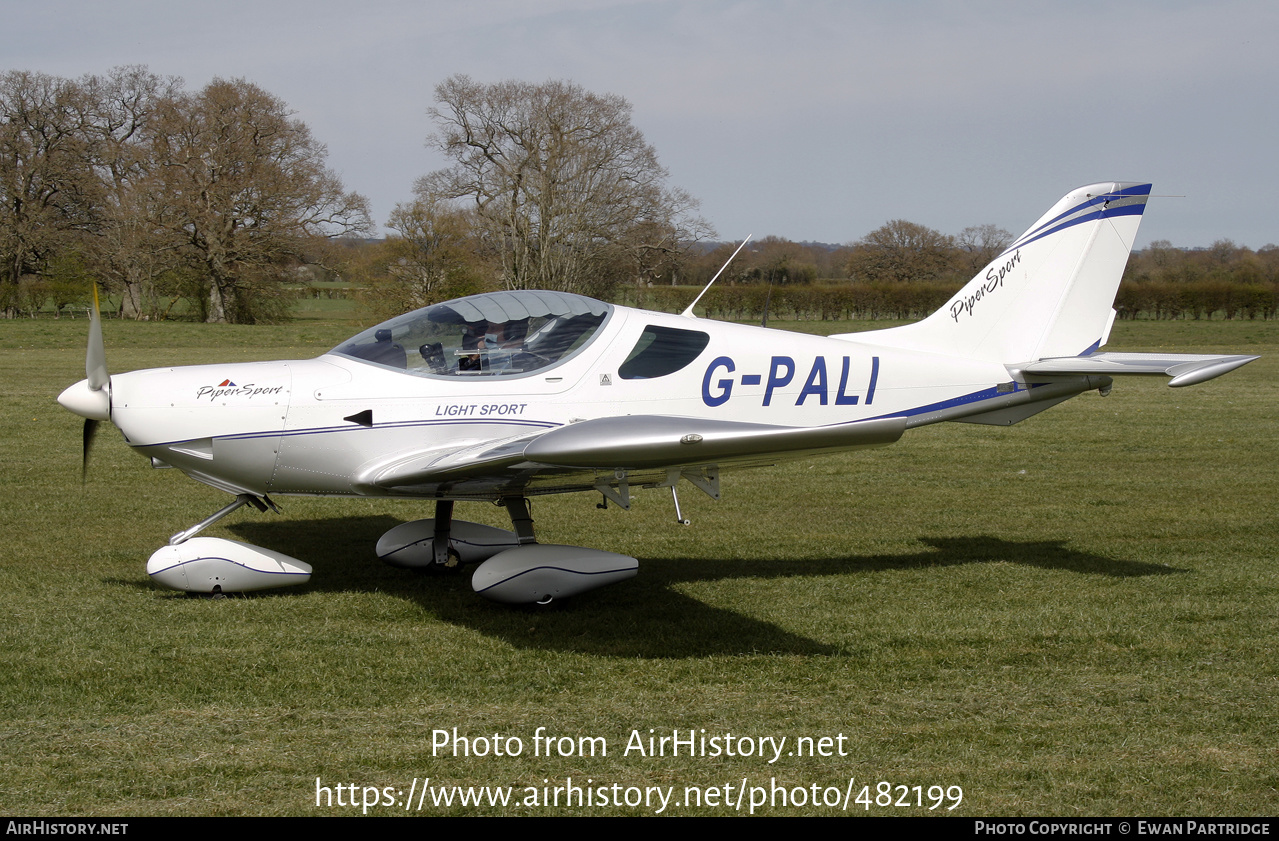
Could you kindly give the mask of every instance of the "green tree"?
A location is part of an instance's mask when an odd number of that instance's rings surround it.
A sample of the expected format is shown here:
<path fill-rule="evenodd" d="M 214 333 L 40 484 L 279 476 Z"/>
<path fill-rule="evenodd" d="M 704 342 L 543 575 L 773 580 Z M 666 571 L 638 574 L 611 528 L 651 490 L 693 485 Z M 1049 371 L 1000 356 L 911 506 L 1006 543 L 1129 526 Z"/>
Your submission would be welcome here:
<path fill-rule="evenodd" d="M 43 74 L 13 70 L 0 77 L 0 312 L 7 317 L 16 316 L 19 306 L 19 285 L 24 275 L 35 273 L 46 258 L 60 248 L 68 246 L 93 223 L 102 192 L 92 166 L 96 153 L 86 128 L 90 102 L 80 84 Z"/>
<path fill-rule="evenodd" d="M 156 280 L 179 267 L 183 240 L 163 225 L 168 213 L 168 194 L 157 185 L 153 129 L 160 106 L 178 96 L 182 84 L 178 78 L 162 78 L 141 66 L 117 67 L 103 77 L 88 76 L 81 83 L 92 103 L 87 128 L 98 152 L 95 161 L 103 192 L 91 236 L 86 238 L 85 250 L 95 275 L 121 297 L 121 314 L 134 319 L 157 313 L 158 307 Z"/>
<path fill-rule="evenodd" d="M 301 259 L 308 238 L 337 237 L 366 232 L 372 228 L 365 198 L 345 190 L 337 176 L 325 167 L 326 148 L 315 140 L 304 123 L 292 118 L 284 102 L 245 80 L 216 79 L 198 93 L 178 95 L 161 103 L 154 125 L 155 186 L 165 198 L 163 225 L 183 239 L 185 249 L 199 262 L 208 280 L 205 320 L 212 322 L 255 321 L 251 289 L 257 287 L 268 295 L 291 263 Z"/>
<path fill-rule="evenodd" d="M 802 245 L 786 239 L 771 235 L 765 237 L 755 244 L 748 262 L 753 266 L 755 275 L 768 284 L 798 284 L 811 283 L 816 280 L 818 272 L 809 250 Z"/>

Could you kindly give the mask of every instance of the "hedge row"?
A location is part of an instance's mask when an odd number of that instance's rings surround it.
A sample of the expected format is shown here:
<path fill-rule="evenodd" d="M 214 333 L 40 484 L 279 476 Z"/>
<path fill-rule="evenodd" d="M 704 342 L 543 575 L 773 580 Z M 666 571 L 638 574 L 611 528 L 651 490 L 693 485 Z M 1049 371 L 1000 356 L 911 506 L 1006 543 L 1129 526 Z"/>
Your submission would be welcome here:
<path fill-rule="evenodd" d="M 1121 286 L 1114 305 L 1122 318 L 1175 319 L 1203 319 L 1207 318 L 1242 319 L 1273 319 L 1279 311 L 1279 284 L 1271 282 L 1249 283 L 1235 283 L 1217 280 L 1191 282 L 1151 281 L 1126 281 Z"/>
<path fill-rule="evenodd" d="M 799 320 L 890 319 L 906 320 L 921 318 L 945 304 L 957 289 L 953 284 L 911 283 L 905 284 L 786 285 L 769 287 L 761 285 L 712 287 L 700 300 L 696 309 L 708 317 L 732 320 L 761 321 L 766 309 L 770 317 Z M 645 289 L 627 288 L 613 297 L 616 303 L 668 312 L 679 312 L 686 308 L 700 290 L 684 287 L 654 287 Z"/>
<path fill-rule="evenodd" d="M 759 322 L 763 317 L 766 305 L 770 317 L 798 320 L 835 320 L 868 319 L 916 320 L 944 306 L 959 289 L 953 284 L 927 283 L 853 283 L 773 286 L 714 286 L 703 296 L 696 309 L 711 318 Z M 1114 304 L 1122 318 L 1177 319 L 1270 319 L 1279 315 L 1279 283 L 1233 283 L 1226 281 L 1175 282 L 1169 281 L 1124 281 Z M 612 296 L 615 303 L 668 312 L 681 312 L 700 291 L 687 287 L 627 288 Z"/>

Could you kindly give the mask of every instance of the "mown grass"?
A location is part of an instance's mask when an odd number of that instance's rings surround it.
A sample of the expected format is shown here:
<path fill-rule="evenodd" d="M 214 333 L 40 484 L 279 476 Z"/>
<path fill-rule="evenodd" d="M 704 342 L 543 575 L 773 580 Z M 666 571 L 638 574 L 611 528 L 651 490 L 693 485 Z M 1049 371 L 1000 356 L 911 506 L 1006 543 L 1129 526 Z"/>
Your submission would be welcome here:
<path fill-rule="evenodd" d="M 6 813 L 49 815 L 330 814 L 361 810 L 315 807 L 315 782 L 408 789 L 414 777 L 448 785 L 552 785 L 662 786 L 789 785 L 962 785 L 962 815 L 1273 815 L 1279 778 L 1276 586 L 1279 325 L 1257 322 L 1120 322 L 1109 349 L 1256 352 L 1264 358 L 1227 377 L 1190 389 L 1169 390 L 1158 380 L 1122 381 L 1107 399 L 1090 393 L 1009 429 L 951 423 L 913 431 L 892 448 L 726 475 L 719 504 L 688 488 L 680 496 L 691 527 L 676 526 L 668 494 L 639 493 L 632 511 L 596 510 L 593 495 L 536 499 L 533 511 L 542 541 L 592 546 L 641 558 L 640 576 L 547 612 L 505 609 L 474 596 L 467 580 L 420 577 L 379 564 L 371 548 L 383 530 L 431 511 L 412 502 L 283 499 L 283 516 L 238 512 L 208 532 L 284 550 L 316 567 L 308 586 L 215 602 L 156 589 L 146 577 L 145 559 L 171 535 L 222 506 L 225 496 L 171 471 L 151 471 L 109 427 L 101 431 L 88 484 L 79 484 L 79 421 L 52 402 L 59 389 L 83 376 L 84 321 L 0 323 L 0 533 L 7 539 L 0 568 L 0 800 Z M 318 319 L 277 327 L 107 323 L 110 368 L 314 356 L 354 331 L 348 323 Z M 621 753 L 632 730 L 755 736 L 845 736 L 843 757 L 646 757 Z M 522 738 L 522 757 L 432 755 L 433 729 Z M 556 735 L 605 737 L 608 757 L 532 757 L 532 737 L 539 725 Z M 649 813 L 651 808 L 453 808 L 428 813 Z M 505 526 L 504 513 L 489 505 L 461 504 L 457 516 Z M 826 333 L 856 327 L 808 322 L 786 325 Z M 731 813 L 723 807 L 670 807 L 667 813 Z M 828 813 L 830 808 L 765 808 L 769 814 Z M 870 814 L 914 814 L 927 809 L 871 806 Z"/>

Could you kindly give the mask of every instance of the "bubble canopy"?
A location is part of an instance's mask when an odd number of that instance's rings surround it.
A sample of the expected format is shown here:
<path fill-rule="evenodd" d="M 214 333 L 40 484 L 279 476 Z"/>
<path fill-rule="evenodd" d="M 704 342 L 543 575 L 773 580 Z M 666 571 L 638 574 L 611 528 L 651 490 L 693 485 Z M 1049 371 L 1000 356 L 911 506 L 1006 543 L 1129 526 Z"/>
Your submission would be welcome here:
<path fill-rule="evenodd" d="M 362 332 L 335 348 L 334 354 L 420 376 L 441 378 L 519 376 L 545 370 L 569 359 L 589 344 L 613 312 L 612 305 L 570 293 L 522 290 L 487 293 L 445 302 L 401 315 Z"/>

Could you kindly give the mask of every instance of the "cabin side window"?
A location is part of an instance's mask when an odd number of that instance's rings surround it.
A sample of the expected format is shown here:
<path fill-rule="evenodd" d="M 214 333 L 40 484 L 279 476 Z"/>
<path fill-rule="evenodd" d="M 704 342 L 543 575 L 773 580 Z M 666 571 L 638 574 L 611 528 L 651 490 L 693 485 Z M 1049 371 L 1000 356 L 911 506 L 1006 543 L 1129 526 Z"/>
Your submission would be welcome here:
<path fill-rule="evenodd" d="M 646 327 L 639 340 L 619 369 L 619 377 L 625 380 L 657 378 L 677 372 L 695 360 L 709 343 L 709 335 L 703 332 L 656 326 L 651 325 Z"/>

